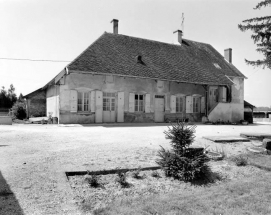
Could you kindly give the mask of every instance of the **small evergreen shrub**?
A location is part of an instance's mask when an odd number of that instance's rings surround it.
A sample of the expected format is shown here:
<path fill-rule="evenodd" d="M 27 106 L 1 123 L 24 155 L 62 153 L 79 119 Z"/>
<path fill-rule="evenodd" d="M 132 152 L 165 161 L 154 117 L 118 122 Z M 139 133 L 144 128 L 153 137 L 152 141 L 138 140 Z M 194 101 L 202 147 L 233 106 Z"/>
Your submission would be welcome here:
<path fill-rule="evenodd" d="M 100 180 L 101 176 L 95 174 L 91 175 L 87 174 L 85 177 L 85 179 L 87 182 L 91 187 L 95 187 L 95 188 L 100 186 L 101 185 Z"/>
<path fill-rule="evenodd" d="M 158 152 L 158 158 L 156 162 L 164 171 L 166 176 L 175 178 L 181 180 L 188 181 L 192 181 L 198 179 L 202 179 L 206 174 L 204 173 L 207 168 L 208 170 L 207 163 L 209 160 L 205 154 L 203 148 L 189 148 L 194 141 L 195 135 L 194 136 L 196 126 L 194 125 L 189 126 L 184 122 L 177 122 L 176 126 L 172 124 L 171 127 L 168 127 L 168 131 L 164 131 L 166 138 L 170 140 L 170 143 L 172 147 L 172 150 L 167 150 L 162 147 Z"/>
<path fill-rule="evenodd" d="M 125 188 L 125 187 L 129 187 L 129 183 L 127 181 L 127 173 L 125 172 L 118 171 L 116 180 L 121 186 Z"/>
<path fill-rule="evenodd" d="M 233 160 L 237 166 L 247 166 L 248 165 L 248 161 L 247 158 L 243 157 L 245 156 L 239 155 L 241 156 L 237 156 L 233 158 Z"/>

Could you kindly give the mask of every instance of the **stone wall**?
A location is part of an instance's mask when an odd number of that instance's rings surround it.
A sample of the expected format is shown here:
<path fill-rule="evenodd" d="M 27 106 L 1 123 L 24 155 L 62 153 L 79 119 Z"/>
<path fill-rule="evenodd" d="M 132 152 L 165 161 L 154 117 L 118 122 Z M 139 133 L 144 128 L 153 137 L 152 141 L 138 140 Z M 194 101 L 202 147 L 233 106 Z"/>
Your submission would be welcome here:
<path fill-rule="evenodd" d="M 46 95 L 45 91 L 41 91 L 32 96 L 27 99 L 27 117 L 35 117 L 46 116 Z"/>

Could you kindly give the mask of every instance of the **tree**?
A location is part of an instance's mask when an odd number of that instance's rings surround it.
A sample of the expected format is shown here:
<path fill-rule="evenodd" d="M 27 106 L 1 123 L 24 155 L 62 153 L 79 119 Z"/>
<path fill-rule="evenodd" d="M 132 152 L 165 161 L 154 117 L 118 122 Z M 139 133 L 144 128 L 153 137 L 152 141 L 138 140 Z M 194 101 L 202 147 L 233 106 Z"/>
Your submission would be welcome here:
<path fill-rule="evenodd" d="M 257 66 L 263 66 L 263 68 L 267 67 L 267 68 L 271 69 L 271 16 L 265 16 L 263 17 L 259 17 L 248 19 L 242 22 L 246 24 L 239 24 L 238 27 L 240 30 L 244 32 L 245 31 L 250 30 L 254 33 L 251 36 L 254 42 L 257 46 L 256 52 L 257 51 L 263 54 L 264 58 L 261 60 L 255 60 L 253 61 L 245 59 L 245 60 L 248 65 Z M 260 9 L 269 5 L 271 6 L 271 0 L 264 0 L 257 4 L 255 8 L 253 9 Z"/>
<path fill-rule="evenodd" d="M 17 101 L 17 97 L 15 93 L 15 89 L 13 85 L 14 84 L 11 84 L 9 89 L 6 92 L 4 85 L 2 88 L 0 94 L 0 108 L 11 108 L 16 101 Z"/>

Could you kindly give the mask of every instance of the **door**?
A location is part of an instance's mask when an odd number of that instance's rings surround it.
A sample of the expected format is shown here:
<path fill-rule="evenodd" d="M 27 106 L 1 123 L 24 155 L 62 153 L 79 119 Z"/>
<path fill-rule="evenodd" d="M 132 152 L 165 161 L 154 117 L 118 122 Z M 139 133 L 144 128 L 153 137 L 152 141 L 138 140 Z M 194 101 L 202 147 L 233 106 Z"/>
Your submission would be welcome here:
<path fill-rule="evenodd" d="M 155 122 L 164 122 L 164 118 L 165 106 L 165 101 L 164 96 L 159 95 L 155 95 L 155 110 L 154 114 Z"/>
<path fill-rule="evenodd" d="M 208 104 L 209 111 L 211 109 L 217 104 L 218 100 L 218 87 L 210 87 L 209 90 L 209 106 Z"/>
<path fill-rule="evenodd" d="M 113 93 L 103 92 L 103 122 L 115 122 L 115 93 Z"/>

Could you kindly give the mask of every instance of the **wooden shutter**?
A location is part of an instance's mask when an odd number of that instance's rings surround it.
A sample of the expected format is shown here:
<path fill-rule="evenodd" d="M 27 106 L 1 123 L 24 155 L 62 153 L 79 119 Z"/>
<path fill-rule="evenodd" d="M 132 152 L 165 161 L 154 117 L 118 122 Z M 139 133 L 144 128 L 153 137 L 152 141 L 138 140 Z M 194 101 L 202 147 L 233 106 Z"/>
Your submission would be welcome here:
<path fill-rule="evenodd" d="M 225 102 L 226 102 L 227 95 L 227 91 L 226 87 L 223 87 L 222 90 L 222 101 Z"/>
<path fill-rule="evenodd" d="M 90 106 L 90 110 L 91 112 L 95 112 L 95 91 L 91 91 L 90 94 L 90 100 L 89 98 Z"/>
<path fill-rule="evenodd" d="M 77 91 L 75 90 L 70 90 L 70 111 L 73 112 L 77 112 L 77 101 L 78 103 L 77 98 Z"/>
<path fill-rule="evenodd" d="M 172 95 L 171 94 L 170 101 L 170 113 L 176 113 L 176 96 Z"/>
<path fill-rule="evenodd" d="M 201 97 L 201 113 L 205 113 L 205 97 Z"/>
<path fill-rule="evenodd" d="M 129 112 L 133 113 L 135 110 L 135 94 L 134 93 L 130 93 L 129 96 Z"/>
<path fill-rule="evenodd" d="M 124 92 L 118 92 L 118 105 L 117 109 L 118 107 L 117 112 L 117 122 L 124 122 Z"/>
<path fill-rule="evenodd" d="M 145 97 L 145 113 L 150 113 L 150 94 L 146 94 Z"/>
<path fill-rule="evenodd" d="M 102 122 L 103 106 L 102 108 L 103 102 L 103 95 L 102 91 L 96 91 L 95 96 L 95 121 L 96 123 L 100 123 Z"/>
<path fill-rule="evenodd" d="M 191 96 L 187 96 L 186 99 L 186 113 L 193 113 L 193 97 Z"/>

